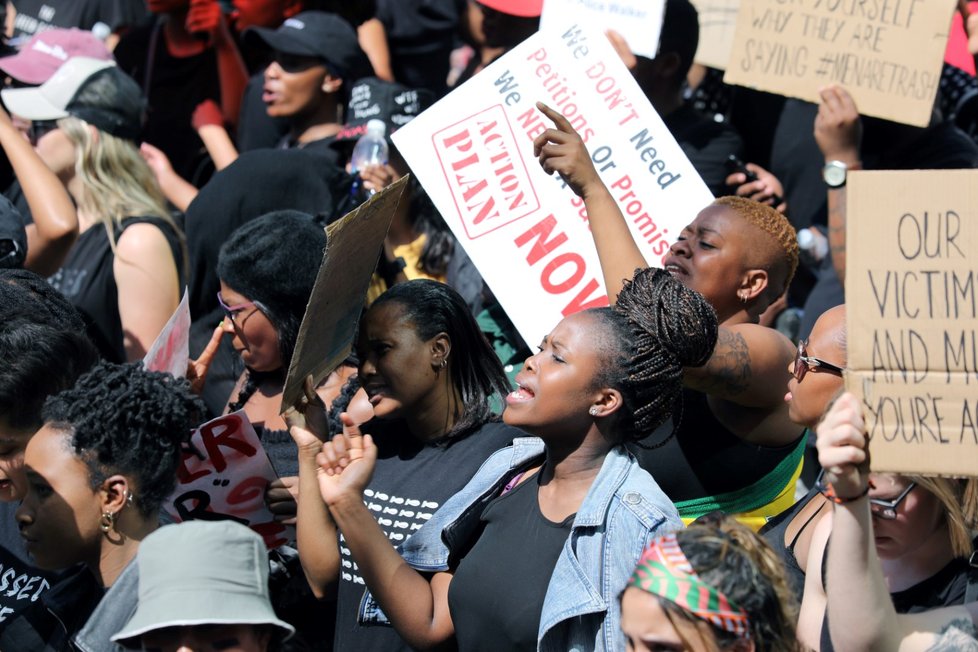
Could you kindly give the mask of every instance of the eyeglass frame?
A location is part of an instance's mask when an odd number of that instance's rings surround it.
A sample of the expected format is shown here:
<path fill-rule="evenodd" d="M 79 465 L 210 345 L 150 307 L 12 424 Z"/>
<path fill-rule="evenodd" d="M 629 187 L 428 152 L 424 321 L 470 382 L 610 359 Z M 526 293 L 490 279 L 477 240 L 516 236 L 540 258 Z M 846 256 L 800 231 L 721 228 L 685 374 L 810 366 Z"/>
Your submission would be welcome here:
<path fill-rule="evenodd" d="M 882 520 L 895 520 L 897 517 L 897 510 L 900 505 L 917 485 L 916 481 L 911 481 L 908 485 L 898 496 L 891 500 L 887 500 L 869 497 L 871 515 Z M 824 469 L 818 473 L 815 485 L 817 487 L 824 487 Z"/>
<path fill-rule="evenodd" d="M 250 301 L 230 306 L 225 303 L 219 291 L 216 295 L 219 305 L 233 326 L 239 329 L 243 327 L 235 321 L 235 315 L 240 312 L 249 308 L 253 308 L 267 314 L 267 312 L 260 302 L 256 301 Z"/>
<path fill-rule="evenodd" d="M 793 365 L 793 375 L 796 381 L 800 383 L 809 371 L 822 370 L 837 376 L 842 377 L 845 369 L 816 357 L 807 355 L 806 345 L 806 341 L 799 341 Z"/>

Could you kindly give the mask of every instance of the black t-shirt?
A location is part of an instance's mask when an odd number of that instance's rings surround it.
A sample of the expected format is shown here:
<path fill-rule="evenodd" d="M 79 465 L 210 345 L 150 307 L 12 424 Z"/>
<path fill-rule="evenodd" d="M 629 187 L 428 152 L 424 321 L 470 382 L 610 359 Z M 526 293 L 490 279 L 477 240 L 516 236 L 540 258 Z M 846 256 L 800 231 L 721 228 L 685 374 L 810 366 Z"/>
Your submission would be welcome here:
<path fill-rule="evenodd" d="M 60 270 L 47 280 L 76 307 L 86 323 L 88 335 L 104 359 L 118 364 L 126 361 L 118 299 L 118 289 L 113 271 L 114 255 L 107 230 L 100 224 L 95 224 L 80 235 L 67 256 Z M 150 223 L 160 229 L 169 243 L 178 272 L 182 269 L 183 257 L 177 233 L 163 220 L 158 218 L 135 217 L 125 219 L 114 234 L 117 241 L 125 228 L 138 223 Z"/>
<path fill-rule="evenodd" d="M 37 32 L 52 28 L 68 28 L 75 27 L 90 31 L 94 25 L 101 22 L 114 31 L 122 27 L 135 25 L 145 20 L 147 13 L 143 0 L 12 0 L 16 11 L 14 22 L 14 36 L 31 36 Z"/>
<path fill-rule="evenodd" d="M 163 31 L 163 18 L 125 33 L 113 52 L 120 68 L 138 82 L 147 96 L 148 111 L 143 133 L 143 140 L 159 148 L 168 156 L 175 171 L 186 180 L 198 185 L 210 175 L 209 159 L 202 142 L 191 124 L 192 113 L 200 103 L 209 99 L 220 103 L 220 87 L 215 51 L 210 47 L 201 53 L 187 57 L 174 57 L 169 53 Z"/>
<path fill-rule="evenodd" d="M 956 558 L 934 575 L 911 587 L 891 594 L 893 604 L 897 613 L 906 614 L 919 613 L 942 607 L 960 605 L 964 603 L 967 586 L 969 566 L 964 558 Z M 820 651 L 825 652 L 835 652 L 829 634 L 828 619 L 827 614 L 822 623 Z"/>
<path fill-rule="evenodd" d="M 460 563 L 450 585 L 448 599 L 459 650 L 486 651 L 504 650 L 534 652 L 537 647 L 537 638 L 543 605 L 554 567 L 571 530 L 573 515 L 558 523 L 547 520 L 540 510 L 538 499 L 538 477 L 533 477 L 492 501 L 482 513 L 483 530 L 475 544 Z"/>
<path fill-rule="evenodd" d="M 426 88 L 439 97 L 445 93 L 449 68 L 449 56 L 455 44 L 456 30 L 464 4 L 463 0 L 378 0 L 376 16 L 385 27 L 390 53 L 392 71 L 397 81 L 411 88 Z"/>
<path fill-rule="evenodd" d="M 448 445 L 422 444 L 409 435 L 405 430 L 393 428 L 375 438 L 379 449 L 377 464 L 370 483 L 364 493 L 364 501 L 393 545 L 400 545 L 422 526 L 443 503 L 464 487 L 482 464 L 492 453 L 506 446 L 523 433 L 502 423 L 487 423 L 462 439 Z M 357 612 L 364 593 L 364 584 L 349 550 L 340 537 L 341 564 L 338 595 L 334 649 L 385 652 L 410 649 L 390 626 L 361 626 L 357 624 Z M 370 432 L 369 424 L 364 427 L 364 432 Z"/>
<path fill-rule="evenodd" d="M 735 129 L 726 122 L 718 122 L 698 111 L 689 102 L 664 118 L 664 122 L 698 173 L 715 196 L 731 194 L 732 189 L 725 184 L 725 179 L 728 174 L 727 161 L 730 155 L 742 156 L 743 144 Z"/>

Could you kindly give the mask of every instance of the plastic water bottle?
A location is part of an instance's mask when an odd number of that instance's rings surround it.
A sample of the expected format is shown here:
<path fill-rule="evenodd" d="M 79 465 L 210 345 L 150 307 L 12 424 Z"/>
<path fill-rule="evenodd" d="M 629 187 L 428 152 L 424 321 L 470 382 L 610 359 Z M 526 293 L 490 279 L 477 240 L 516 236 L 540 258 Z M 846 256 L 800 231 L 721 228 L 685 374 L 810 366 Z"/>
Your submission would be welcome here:
<path fill-rule="evenodd" d="M 351 173 L 355 178 L 353 190 L 355 195 L 361 192 L 362 181 L 358 175 L 359 171 L 370 165 L 384 165 L 388 163 L 389 149 L 385 138 L 386 130 L 386 123 L 378 119 L 372 119 L 367 124 L 367 131 L 357 142 L 354 148 L 351 159 Z M 369 189 L 367 196 L 373 195 L 376 191 Z"/>

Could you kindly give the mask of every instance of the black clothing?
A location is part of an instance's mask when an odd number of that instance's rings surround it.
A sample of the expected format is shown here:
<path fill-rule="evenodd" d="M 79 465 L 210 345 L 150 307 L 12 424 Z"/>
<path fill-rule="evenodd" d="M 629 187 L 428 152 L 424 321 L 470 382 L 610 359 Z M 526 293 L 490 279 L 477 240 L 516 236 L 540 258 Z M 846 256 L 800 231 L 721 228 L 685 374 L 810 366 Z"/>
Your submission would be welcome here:
<path fill-rule="evenodd" d="M 123 27 L 135 25 L 143 21 L 147 14 L 143 0 L 12 0 L 16 10 L 14 22 L 14 37 L 24 36 L 29 37 L 36 33 L 53 27 L 60 28 L 76 27 L 85 30 L 90 30 L 98 23 L 104 23 L 114 32 Z"/>
<path fill-rule="evenodd" d="M 445 94 L 450 63 L 449 56 L 455 45 L 456 30 L 465 2 L 458 0 L 378 0 L 376 17 L 383 23 L 388 41 L 392 71 L 396 81 L 410 88 L 431 90 L 438 97 Z"/>
<path fill-rule="evenodd" d="M 170 54 L 163 31 L 164 18 L 160 18 L 149 24 L 135 29 L 123 35 L 113 53 L 120 68 L 136 80 L 147 97 L 148 111 L 142 139 L 157 147 L 167 155 L 175 171 L 182 177 L 198 186 L 209 177 L 211 169 L 207 153 L 191 122 L 193 112 L 200 103 L 209 99 L 220 104 L 220 82 L 218 74 L 216 54 L 212 47 L 190 57 L 175 57 Z"/>
<path fill-rule="evenodd" d="M 743 144 L 737 132 L 727 122 L 717 122 L 694 108 L 692 104 L 686 103 L 680 108 L 664 117 L 663 121 L 693 166 L 714 195 L 719 196 L 731 194 L 732 189 L 726 185 L 725 180 L 728 175 L 727 160 L 732 155 L 742 157 Z"/>
<path fill-rule="evenodd" d="M 459 649 L 470 651 L 515 650 L 535 651 L 543 604 L 558 557 L 569 536 L 574 519 L 574 514 L 559 523 L 547 520 L 540 510 L 538 498 L 538 477 L 529 479 L 491 502 L 482 513 L 482 531 L 474 545 L 458 566 L 449 588 L 448 601 Z"/>
<path fill-rule="evenodd" d="M 906 614 L 918 613 L 942 607 L 964 604 L 968 577 L 968 562 L 962 558 L 956 558 L 934 575 L 907 589 L 890 594 L 897 613 Z M 820 651 L 825 652 L 835 652 L 829 633 L 827 614 L 823 620 L 820 641 Z"/>
<path fill-rule="evenodd" d="M 21 652 L 59 652 L 72 649 L 70 642 L 72 636 L 82 629 L 102 598 L 105 591 L 87 567 L 81 565 L 64 572 L 40 598 L 9 621 L 0 622 L 0 649 Z"/>
<path fill-rule="evenodd" d="M 254 428 L 270 461 L 273 468 L 279 477 L 298 477 L 298 449 L 288 430 L 271 430 L 255 424 Z"/>
<path fill-rule="evenodd" d="M 782 559 L 789 586 L 795 595 L 797 602 L 801 603 L 804 591 L 805 577 L 805 570 L 800 567 L 794 553 L 794 548 L 798 539 L 814 518 L 823 512 L 820 509 L 811 514 L 803 526 L 798 529 L 791 541 L 786 542 L 785 538 L 788 527 L 794 519 L 809 503 L 812 499 L 819 495 L 818 490 L 812 487 L 807 494 L 790 508 L 770 520 L 767 524 L 762 527 L 759 533 Z"/>
<path fill-rule="evenodd" d="M 0 547 L 0 630 L 5 623 L 16 618 L 15 615 L 35 604 L 50 587 L 50 583 L 56 575 L 38 569 L 18 556 L 15 556 L 14 551 L 5 547 Z M 23 554 L 23 543 L 17 541 L 17 552 Z"/>
<path fill-rule="evenodd" d="M 377 464 L 368 488 L 364 492 L 364 500 L 393 545 L 400 545 L 419 529 L 444 502 L 464 487 L 486 459 L 494 452 L 510 444 L 522 432 L 501 423 L 486 423 L 463 438 L 448 444 L 425 444 L 415 439 L 402 427 L 391 427 L 374 437 L 379 449 Z M 340 541 L 341 564 L 339 585 L 334 649 L 383 652 L 410 649 L 391 627 L 377 626 L 364 627 L 357 623 L 357 611 L 364 593 L 364 582 L 357 572 L 358 568 L 341 536 Z M 366 433 L 376 432 L 368 422 L 362 429 Z"/>
<path fill-rule="evenodd" d="M 126 362 L 126 355 L 123 343 L 124 335 L 119 311 L 118 292 L 113 267 L 115 255 L 107 231 L 103 225 L 95 224 L 81 234 L 69 252 L 60 270 L 49 278 L 49 282 L 70 300 L 86 322 L 88 335 L 104 359 L 117 363 Z M 178 272 L 183 269 L 183 256 L 178 235 L 163 219 L 149 217 L 131 217 L 123 220 L 119 228 L 115 229 L 114 237 L 117 242 L 125 229 L 134 224 L 149 223 L 159 228 L 169 243 Z"/>
<path fill-rule="evenodd" d="M 683 389 L 683 410 L 657 429 L 650 437 L 627 446 L 639 461 L 640 466 L 652 475 L 666 494 L 675 502 L 715 496 L 745 488 L 770 473 L 798 447 L 796 442 L 780 447 L 764 447 L 749 443 L 727 430 L 714 416 L 705 394 L 689 389 Z M 651 448 L 669 437 L 676 420 L 682 418 L 675 435 L 659 448 Z M 799 427 L 799 437 L 803 430 Z"/>
<path fill-rule="evenodd" d="M 189 304 L 193 321 L 191 329 L 191 356 L 199 355 L 210 339 L 214 329 L 225 315 L 215 299 L 221 285 L 216 271 L 219 249 L 232 233 L 243 224 L 272 211 L 290 209 L 327 216 L 327 220 L 342 214 L 337 200 L 349 195 L 351 178 L 335 165 L 331 154 L 319 151 L 262 149 L 242 154 L 236 161 L 215 175 L 203 188 L 187 209 L 186 232 L 190 262 Z M 234 366 L 237 356 L 229 344 L 223 344 L 209 371 L 203 397 L 211 414 L 220 415 L 243 369 Z"/>

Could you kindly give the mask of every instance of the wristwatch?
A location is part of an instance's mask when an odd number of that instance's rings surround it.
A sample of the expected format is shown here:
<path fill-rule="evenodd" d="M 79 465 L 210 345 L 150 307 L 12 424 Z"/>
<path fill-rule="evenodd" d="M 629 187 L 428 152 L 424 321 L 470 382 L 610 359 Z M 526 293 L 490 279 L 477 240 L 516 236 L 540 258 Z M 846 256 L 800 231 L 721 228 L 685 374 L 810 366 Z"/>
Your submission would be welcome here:
<path fill-rule="evenodd" d="M 845 186 L 848 168 L 847 164 L 838 160 L 833 160 L 827 162 L 824 166 L 822 172 L 823 180 L 829 188 L 840 188 Z"/>

